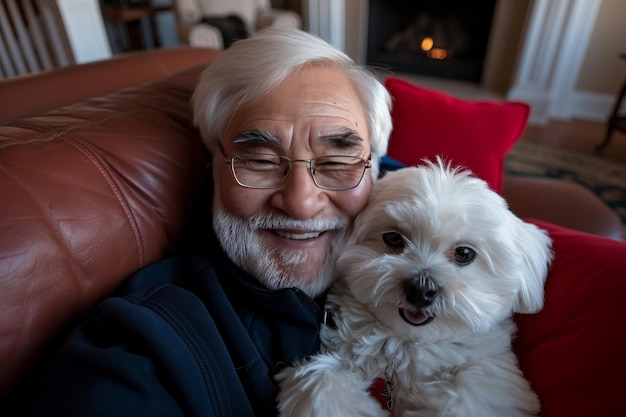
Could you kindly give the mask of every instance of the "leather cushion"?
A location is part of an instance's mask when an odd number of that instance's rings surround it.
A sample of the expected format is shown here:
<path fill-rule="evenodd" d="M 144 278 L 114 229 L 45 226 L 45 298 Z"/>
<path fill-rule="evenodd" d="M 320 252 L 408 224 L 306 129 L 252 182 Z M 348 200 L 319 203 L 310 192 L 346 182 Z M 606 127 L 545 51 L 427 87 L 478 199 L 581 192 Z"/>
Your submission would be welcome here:
<path fill-rule="evenodd" d="M 0 127 L 0 193 L 3 197 L 0 206 L 0 312 L 0 397 L 15 382 L 71 320 L 92 308 L 96 302 L 112 292 L 122 280 L 144 266 L 162 258 L 173 246 L 182 233 L 198 189 L 205 176 L 208 155 L 193 125 L 189 100 L 201 68 L 197 68 L 154 83 L 135 87 L 56 110 L 40 116 L 19 120 Z"/>

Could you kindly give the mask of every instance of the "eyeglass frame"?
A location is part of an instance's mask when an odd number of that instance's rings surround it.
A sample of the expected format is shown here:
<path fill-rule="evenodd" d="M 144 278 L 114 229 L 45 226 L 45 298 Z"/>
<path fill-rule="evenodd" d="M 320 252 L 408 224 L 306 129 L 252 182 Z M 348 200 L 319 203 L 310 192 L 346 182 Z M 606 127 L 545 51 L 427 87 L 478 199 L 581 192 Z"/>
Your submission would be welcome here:
<path fill-rule="evenodd" d="M 224 157 L 224 162 L 228 163 L 231 167 L 231 172 L 236 182 L 242 187 L 252 189 L 271 189 L 280 188 L 287 180 L 294 162 L 304 162 L 308 164 L 308 171 L 315 185 L 322 190 L 333 191 L 343 191 L 356 188 L 363 180 L 366 170 L 372 167 L 370 154 L 367 160 L 362 158 L 350 155 L 328 155 L 310 159 L 292 159 L 288 157 L 280 155 L 265 153 L 246 153 L 234 156 L 229 158 L 220 142 L 220 148 L 221 152 Z M 248 155 L 264 155 L 277 157 L 282 161 L 288 161 L 288 166 L 281 182 L 275 185 L 269 186 L 253 186 L 247 185 L 241 182 L 236 173 L 235 166 L 235 159 L 246 160 L 241 157 Z M 356 184 L 350 187 L 340 188 L 325 187 L 320 185 L 317 180 L 314 168 L 314 162 L 319 159 L 330 158 L 335 157 L 352 158 L 359 161 L 363 164 L 363 169 L 360 177 Z"/>

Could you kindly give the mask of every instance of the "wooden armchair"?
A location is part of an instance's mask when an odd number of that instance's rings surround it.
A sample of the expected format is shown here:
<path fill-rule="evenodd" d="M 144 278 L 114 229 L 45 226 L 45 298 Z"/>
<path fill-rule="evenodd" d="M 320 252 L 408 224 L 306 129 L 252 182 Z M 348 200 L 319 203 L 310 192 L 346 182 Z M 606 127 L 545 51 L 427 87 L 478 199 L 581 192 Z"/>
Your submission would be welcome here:
<path fill-rule="evenodd" d="M 626 115 L 621 114 L 621 110 L 623 103 L 626 98 L 626 80 L 625 80 L 618 95 L 611 113 L 607 122 L 607 128 L 604 140 L 601 144 L 596 147 L 596 152 L 601 153 L 603 149 L 607 147 L 611 140 L 614 130 L 618 130 L 626 133 Z M 626 53 L 619 55 L 622 59 L 626 60 Z"/>

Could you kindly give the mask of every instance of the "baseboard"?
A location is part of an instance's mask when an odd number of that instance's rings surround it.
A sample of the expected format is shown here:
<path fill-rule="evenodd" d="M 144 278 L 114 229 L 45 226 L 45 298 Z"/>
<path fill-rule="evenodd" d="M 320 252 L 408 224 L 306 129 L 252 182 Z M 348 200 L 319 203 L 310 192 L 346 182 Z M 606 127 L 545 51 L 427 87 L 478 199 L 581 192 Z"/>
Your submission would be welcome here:
<path fill-rule="evenodd" d="M 571 117 L 574 118 L 593 121 L 604 122 L 607 120 L 613 108 L 616 99 L 615 95 L 583 91 L 575 91 L 571 107 Z"/>
<path fill-rule="evenodd" d="M 529 124 L 534 125 L 546 125 L 551 119 L 564 120 L 568 120 L 573 118 L 599 122 L 603 122 L 607 120 L 613 108 L 615 100 L 615 95 L 603 93 L 599 93 L 584 91 L 574 91 L 566 102 L 566 106 L 562 106 L 555 108 L 554 100 L 547 91 L 536 91 L 517 89 L 509 92 L 506 99 L 513 100 L 524 101 L 531 105 L 531 114 L 529 118 Z"/>

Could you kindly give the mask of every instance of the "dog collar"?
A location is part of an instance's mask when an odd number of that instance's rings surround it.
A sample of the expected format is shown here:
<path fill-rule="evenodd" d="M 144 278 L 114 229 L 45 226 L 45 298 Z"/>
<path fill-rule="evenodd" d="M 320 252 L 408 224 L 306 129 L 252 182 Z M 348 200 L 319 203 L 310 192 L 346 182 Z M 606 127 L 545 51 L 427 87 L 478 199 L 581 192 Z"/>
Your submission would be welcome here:
<path fill-rule="evenodd" d="M 392 403 L 391 386 L 390 382 L 384 378 L 375 378 L 372 382 L 368 389 L 369 394 L 378 402 L 383 410 L 390 411 L 392 407 Z"/>

